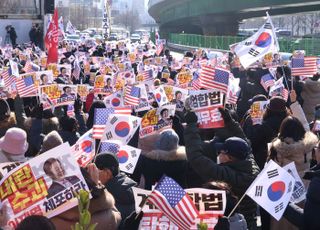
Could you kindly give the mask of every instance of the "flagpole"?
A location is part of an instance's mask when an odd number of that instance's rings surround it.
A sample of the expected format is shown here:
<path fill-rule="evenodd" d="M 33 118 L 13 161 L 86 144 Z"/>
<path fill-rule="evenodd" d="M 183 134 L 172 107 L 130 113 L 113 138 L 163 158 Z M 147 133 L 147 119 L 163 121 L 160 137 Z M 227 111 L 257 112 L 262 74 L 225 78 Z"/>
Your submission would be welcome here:
<path fill-rule="evenodd" d="M 243 195 L 235 206 L 232 210 L 227 217 L 230 218 L 237 208 L 246 195 L 246 193 L 243 194 Z"/>

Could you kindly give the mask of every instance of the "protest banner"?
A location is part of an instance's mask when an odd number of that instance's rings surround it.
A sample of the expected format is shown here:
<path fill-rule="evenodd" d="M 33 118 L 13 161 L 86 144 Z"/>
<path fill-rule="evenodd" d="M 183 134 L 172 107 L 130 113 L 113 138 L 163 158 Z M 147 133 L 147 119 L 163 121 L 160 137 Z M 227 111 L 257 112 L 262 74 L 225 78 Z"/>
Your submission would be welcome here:
<path fill-rule="evenodd" d="M 16 167 L 3 177 L 0 183 L 0 198 L 2 205 L 6 205 L 9 219 L 7 224 L 15 229 L 19 223 L 26 217 L 32 215 L 42 215 L 50 218 L 59 214 L 77 205 L 76 193 L 83 189 L 89 191 L 88 187 L 72 154 L 69 144 L 65 143 Z M 54 166 L 57 170 L 51 170 Z M 66 184 L 61 182 L 67 181 Z"/>
<path fill-rule="evenodd" d="M 140 133 L 139 131 L 140 138 L 146 137 L 146 136 L 161 132 L 162 130 L 167 129 L 172 127 L 172 121 L 169 116 L 174 116 L 175 112 L 175 105 L 167 105 L 160 107 L 157 109 L 153 109 L 147 112 L 143 117 L 141 122 Z"/>
<path fill-rule="evenodd" d="M 39 89 L 40 101 L 43 105 L 43 110 L 51 109 L 54 107 L 62 106 L 67 105 L 74 104 L 75 98 L 76 100 L 77 90 L 77 86 L 73 85 L 51 84 L 53 85 L 48 85 L 40 86 Z"/>
<path fill-rule="evenodd" d="M 199 128 L 203 129 L 212 128 L 219 128 L 224 127 L 224 122 L 222 117 L 218 109 L 223 107 L 224 95 L 222 92 L 213 90 L 203 90 L 199 91 L 190 91 L 190 106 L 194 111 L 197 115 L 199 124 Z"/>
<path fill-rule="evenodd" d="M 254 125 L 261 124 L 263 119 L 263 115 L 266 109 L 266 107 L 269 102 L 267 101 L 256 101 L 251 105 L 250 114 L 252 120 L 252 124 Z"/>
<path fill-rule="evenodd" d="M 191 198 L 200 214 L 196 221 L 198 223 L 202 222 L 208 224 L 208 230 L 213 230 L 218 220 L 219 216 L 222 216 L 224 213 L 226 205 L 226 196 L 225 191 L 217 190 L 211 190 L 199 188 L 193 188 L 191 189 L 185 189 L 185 190 Z M 135 204 L 136 212 L 138 212 L 142 209 L 143 213 L 144 213 L 140 223 L 139 229 L 143 230 L 152 229 L 179 229 L 176 225 L 167 218 L 164 214 L 148 201 L 144 202 L 147 198 L 151 191 L 133 187 L 133 191 L 135 200 Z M 198 229 L 196 224 L 195 225 L 190 228 L 194 230 Z"/>

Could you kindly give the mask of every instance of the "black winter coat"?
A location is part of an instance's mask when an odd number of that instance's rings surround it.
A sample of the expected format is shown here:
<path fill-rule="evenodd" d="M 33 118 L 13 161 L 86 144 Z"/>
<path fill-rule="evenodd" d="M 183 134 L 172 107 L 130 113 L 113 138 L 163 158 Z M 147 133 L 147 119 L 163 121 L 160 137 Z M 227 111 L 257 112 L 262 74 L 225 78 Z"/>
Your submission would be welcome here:
<path fill-rule="evenodd" d="M 164 174 L 174 179 L 181 187 L 186 188 L 186 175 L 187 163 L 185 149 L 184 147 L 180 147 L 176 150 L 166 151 L 157 149 L 147 153 L 142 153 L 139 159 L 137 166 L 136 171 L 140 172 L 139 174 L 144 176 L 145 180 L 145 189 L 151 190 L 152 186 L 153 185 L 160 180 L 160 179 Z"/>
<path fill-rule="evenodd" d="M 218 164 L 204 155 L 201 138 L 200 139 L 199 130 L 196 123 L 191 123 L 193 124 L 188 124 L 185 130 L 185 138 L 187 158 L 193 169 L 197 174 L 201 176 L 203 180 L 207 182 L 212 181 L 223 181 L 227 183 L 231 186 L 234 193 L 240 199 L 259 173 L 259 169 L 251 154 L 246 160 L 234 162 L 230 162 L 225 164 Z M 255 222 L 254 217 L 256 214 L 256 205 L 254 201 L 247 197 L 246 196 L 239 206 L 239 212 L 244 215 L 248 224 Z"/>

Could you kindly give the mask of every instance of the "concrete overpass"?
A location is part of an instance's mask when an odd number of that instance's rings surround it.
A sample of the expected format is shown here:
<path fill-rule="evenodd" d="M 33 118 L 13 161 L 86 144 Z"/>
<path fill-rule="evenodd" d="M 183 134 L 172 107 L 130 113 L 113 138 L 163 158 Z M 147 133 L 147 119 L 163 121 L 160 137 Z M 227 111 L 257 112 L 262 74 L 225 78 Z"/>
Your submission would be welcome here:
<path fill-rule="evenodd" d="M 183 31 L 187 33 L 209 35 L 233 35 L 237 34 L 239 22 L 244 19 L 266 16 L 265 12 L 268 11 L 271 16 L 277 15 L 281 15 L 312 11 L 320 11 L 320 1 L 302 0 L 149 0 L 148 9 L 149 13 L 156 21 L 159 25 L 161 33 L 164 35 L 171 33 L 180 33 Z"/>

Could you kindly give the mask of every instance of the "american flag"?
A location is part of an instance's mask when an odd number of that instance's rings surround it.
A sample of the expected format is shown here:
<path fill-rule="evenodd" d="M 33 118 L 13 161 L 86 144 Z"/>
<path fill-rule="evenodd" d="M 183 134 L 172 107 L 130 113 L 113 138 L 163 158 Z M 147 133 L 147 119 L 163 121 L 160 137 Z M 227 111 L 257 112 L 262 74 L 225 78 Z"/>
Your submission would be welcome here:
<path fill-rule="evenodd" d="M 192 86 L 194 90 L 200 90 L 201 88 L 201 83 L 199 78 L 195 79 L 192 81 Z"/>
<path fill-rule="evenodd" d="M 317 72 L 317 57 L 300 57 L 296 58 L 292 58 L 291 63 L 291 75 L 294 76 L 307 75 L 307 76 L 316 74 Z"/>
<path fill-rule="evenodd" d="M 11 74 L 11 70 L 10 68 L 6 70 L 4 70 L 1 74 L 1 75 L 4 81 L 5 87 L 9 88 L 9 86 L 10 88 L 12 84 L 15 83 L 16 79 L 16 77 Z"/>
<path fill-rule="evenodd" d="M 153 73 L 152 69 L 148 69 L 150 70 L 146 70 L 141 73 L 143 77 L 143 81 L 148 81 L 153 80 Z"/>
<path fill-rule="evenodd" d="M 199 212 L 196 208 L 193 202 L 187 193 L 170 177 L 165 176 L 161 178 L 161 179 L 155 188 L 149 196 L 148 201 L 155 205 L 159 210 L 163 212 L 166 216 L 168 218 L 174 223 L 181 229 L 190 229 L 195 223 L 195 219 L 199 216 Z"/>
<path fill-rule="evenodd" d="M 130 85 L 126 87 L 125 92 L 124 101 L 126 105 L 131 105 L 135 106 L 139 105 L 140 97 L 140 88 L 135 86 Z"/>
<path fill-rule="evenodd" d="M 21 98 L 22 97 L 26 97 L 35 96 L 35 95 L 37 91 L 35 86 L 34 83 L 32 76 L 27 76 L 27 77 L 19 79 L 16 80 L 16 85 L 18 92 Z"/>
<path fill-rule="evenodd" d="M 221 68 L 216 68 L 209 66 L 203 66 L 200 75 L 201 86 L 206 89 L 217 89 L 226 94 L 227 94 L 228 89 L 229 77 L 230 72 L 226 70 Z"/>
<path fill-rule="evenodd" d="M 97 139 L 101 139 L 104 132 L 104 131 L 109 115 L 112 114 L 130 115 L 131 113 L 131 109 L 129 108 L 124 108 L 126 107 L 122 108 L 96 108 L 95 111 L 94 115 L 93 134 L 93 138 Z"/>
<path fill-rule="evenodd" d="M 236 94 L 230 90 L 227 97 L 227 104 L 237 104 L 238 98 L 237 94 Z"/>
<path fill-rule="evenodd" d="M 270 96 L 282 96 L 287 102 L 289 95 L 289 93 L 287 89 L 283 86 L 281 87 L 280 87 L 270 92 Z"/>
<path fill-rule="evenodd" d="M 24 68 L 23 68 L 26 73 L 39 71 L 40 69 L 40 67 L 39 66 L 34 64 L 34 63 L 29 60 L 28 60 L 25 65 Z"/>
<path fill-rule="evenodd" d="M 266 91 L 267 92 L 268 92 L 268 88 L 273 86 L 275 84 L 275 80 L 271 74 L 269 74 L 271 73 L 267 74 L 261 77 L 261 79 L 260 83 Z"/>
<path fill-rule="evenodd" d="M 99 153 L 104 152 L 116 154 L 119 152 L 120 146 L 119 144 L 110 142 L 101 142 L 100 146 Z"/>

